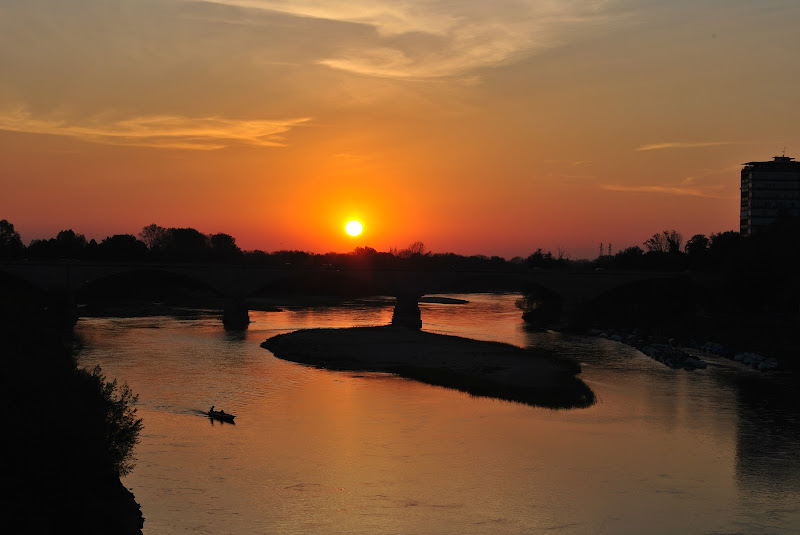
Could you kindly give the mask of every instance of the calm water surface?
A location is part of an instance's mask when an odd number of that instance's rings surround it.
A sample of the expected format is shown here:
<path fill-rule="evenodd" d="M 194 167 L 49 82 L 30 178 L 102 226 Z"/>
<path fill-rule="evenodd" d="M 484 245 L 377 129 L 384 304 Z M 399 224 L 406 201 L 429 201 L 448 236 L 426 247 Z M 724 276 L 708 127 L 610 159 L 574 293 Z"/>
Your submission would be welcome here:
<path fill-rule="evenodd" d="M 226 333 L 216 317 L 83 318 L 76 327 L 85 344 L 79 363 L 88 367 L 100 364 L 107 375 L 128 383 L 139 396 L 138 410 L 146 425 L 136 452 L 137 466 L 124 483 L 133 490 L 146 518 L 144 534 L 381 533 L 486 534 L 514 533 L 800 533 L 800 416 L 786 379 L 765 377 L 724 360 L 710 359 L 707 371 L 672 371 L 629 347 L 602 339 L 525 331 L 513 294 L 450 295 L 471 301 L 465 305 L 421 304 L 424 330 L 553 349 L 576 357 L 583 365 L 583 378 L 597 394 L 598 404 L 588 409 L 556 411 L 467 395 L 382 374 L 328 372 L 279 360 L 258 345 L 268 337 L 300 328 L 386 324 L 391 318 L 391 302 L 353 303 L 338 307 L 288 308 L 282 312 L 251 312 L 252 324 L 246 333 Z M 212 422 L 201 413 L 213 404 L 237 415 L 236 425 Z"/>

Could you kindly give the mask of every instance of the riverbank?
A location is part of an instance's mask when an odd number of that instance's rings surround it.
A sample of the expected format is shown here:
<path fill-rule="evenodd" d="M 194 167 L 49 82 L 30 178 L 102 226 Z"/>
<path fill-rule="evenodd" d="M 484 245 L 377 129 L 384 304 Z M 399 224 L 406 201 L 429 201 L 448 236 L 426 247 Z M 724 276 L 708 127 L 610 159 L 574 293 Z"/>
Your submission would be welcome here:
<path fill-rule="evenodd" d="M 717 342 L 698 342 L 694 340 L 683 340 L 678 338 L 652 335 L 637 329 L 609 329 L 605 330 L 593 329 L 588 334 L 619 342 L 636 348 L 646 355 L 674 369 L 684 369 L 688 370 L 705 369 L 707 364 L 696 355 L 691 355 L 687 349 L 724 358 L 739 363 L 743 366 L 762 372 L 786 372 L 790 370 L 780 364 L 776 358 L 734 348 Z"/>
<path fill-rule="evenodd" d="M 550 408 L 579 408 L 591 406 L 595 401 L 594 392 L 576 376 L 581 372 L 578 362 L 541 350 L 523 349 L 512 345 L 437 334 L 390 326 L 337 329 L 306 329 L 270 338 L 261 344 L 279 358 L 299 363 L 333 370 L 386 372 L 434 385 L 455 389 L 477 396 L 490 397 Z"/>
<path fill-rule="evenodd" d="M 132 465 L 133 458 L 129 455 L 141 428 L 132 408 L 133 396 L 113 381 L 109 382 L 99 373 L 78 368 L 75 359 L 76 342 L 70 315 L 47 301 L 37 301 L 35 296 L 23 289 L 0 290 L 0 350 L 3 356 L 3 372 L 0 376 L 0 402 L 5 409 L 4 424 L 9 434 L 4 442 L 5 462 L 0 474 L 0 487 L 4 492 L 0 513 L 6 533 L 63 533 L 141 535 L 144 519 L 140 506 L 120 478 Z"/>

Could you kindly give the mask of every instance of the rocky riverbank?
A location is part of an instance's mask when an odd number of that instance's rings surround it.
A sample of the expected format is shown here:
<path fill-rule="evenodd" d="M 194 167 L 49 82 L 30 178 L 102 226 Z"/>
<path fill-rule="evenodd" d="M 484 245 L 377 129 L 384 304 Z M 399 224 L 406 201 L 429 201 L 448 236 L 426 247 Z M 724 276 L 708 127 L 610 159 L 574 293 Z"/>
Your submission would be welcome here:
<path fill-rule="evenodd" d="M 279 358 L 332 370 L 386 372 L 434 385 L 456 389 L 473 395 L 496 398 L 551 408 L 572 408 L 587 407 L 595 403 L 594 392 L 576 376 L 581 372 L 577 362 L 540 350 L 535 351 L 497 342 L 487 342 L 390 326 L 339 329 L 308 329 L 272 337 L 261 344 Z"/>
<path fill-rule="evenodd" d="M 725 358 L 762 372 L 779 371 L 783 369 L 777 359 L 752 352 L 738 351 L 731 347 L 715 342 L 682 341 L 676 338 L 649 335 L 638 329 L 609 329 L 605 330 L 591 330 L 590 334 L 626 344 L 635 347 L 648 356 L 674 369 L 684 369 L 691 370 L 707 368 L 707 363 L 695 355 L 690 354 L 687 349 Z"/>

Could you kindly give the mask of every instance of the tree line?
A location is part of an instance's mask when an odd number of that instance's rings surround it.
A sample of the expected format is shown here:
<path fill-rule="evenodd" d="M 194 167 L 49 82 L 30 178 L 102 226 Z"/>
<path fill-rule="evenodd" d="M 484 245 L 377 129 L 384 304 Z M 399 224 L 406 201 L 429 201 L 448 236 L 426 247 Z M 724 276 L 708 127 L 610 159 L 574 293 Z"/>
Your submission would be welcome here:
<path fill-rule="evenodd" d="M 148 262 L 213 262 L 263 266 L 327 267 L 339 269 L 366 267 L 377 268 L 410 267 L 484 269 L 492 270 L 511 266 L 524 267 L 525 259 L 518 257 L 507 262 L 503 257 L 481 255 L 465 256 L 449 253 L 434 253 L 427 251 L 423 242 L 417 241 L 402 249 L 393 248 L 386 252 L 380 252 L 371 247 L 358 247 L 347 253 L 330 253 L 320 254 L 294 250 L 281 250 L 268 253 L 260 250 L 244 251 L 237 245 L 234 237 L 225 233 L 205 234 L 193 228 L 168 228 L 153 224 L 145 226 L 137 235 L 121 234 L 110 236 L 98 242 L 70 229 L 60 231 L 54 238 L 33 240 L 26 247 L 12 224 L 6 220 L 0 220 L 0 258 L 13 259 Z M 542 253 L 540 249 L 537 254 L 548 260 L 552 255 Z"/>
<path fill-rule="evenodd" d="M 3 219 L 0 223 L 0 258 L 26 258 L 48 260 L 68 259 L 73 260 L 138 261 L 154 260 L 159 261 L 197 261 L 232 260 L 240 257 L 242 253 L 232 236 L 225 234 L 216 234 L 206 235 L 192 228 L 166 228 L 153 224 L 147 226 L 136 236 L 129 234 L 119 234 L 108 237 L 99 242 L 93 239 L 89 240 L 82 234 L 76 233 L 71 229 L 60 231 L 56 237 L 48 239 L 33 239 L 26 248 L 13 224 Z"/>
<path fill-rule="evenodd" d="M 715 233 L 710 235 L 696 234 L 686 241 L 680 233 L 674 230 L 664 230 L 643 242 L 643 248 L 638 246 L 629 247 L 613 255 L 601 256 L 592 263 L 596 268 L 613 269 L 720 271 L 729 272 L 779 272 L 785 276 L 794 270 L 800 261 L 800 217 L 784 217 L 753 236 L 746 237 L 735 231 Z"/>
<path fill-rule="evenodd" d="M 363 267 L 384 268 L 466 269 L 519 271 L 529 269 L 711 270 L 750 270 L 767 259 L 794 264 L 800 259 L 800 218 L 783 218 L 754 237 L 744 237 L 734 230 L 707 235 L 697 234 L 686 240 L 676 230 L 664 230 L 653 235 L 638 245 L 626 248 L 614 254 L 602 255 L 593 260 L 571 260 L 563 248 L 554 253 L 538 249 L 526 257 L 517 256 L 509 260 L 502 257 L 481 255 L 465 256 L 452 253 L 432 253 L 418 240 L 404 249 L 391 248 L 388 252 L 380 252 L 370 247 L 359 247 L 348 253 L 330 253 L 320 254 L 294 250 L 281 250 L 268 253 L 260 250 L 244 251 L 237 245 L 234 237 L 226 233 L 205 234 L 193 228 L 164 227 L 154 224 L 147 225 L 137 235 L 121 234 L 110 236 L 98 242 L 72 230 L 62 230 L 53 238 L 32 240 L 26 247 L 12 224 L 6 220 L 0 220 L 0 258 L 11 259 L 149 262 L 213 262 L 263 266 L 327 267 L 342 269 Z"/>

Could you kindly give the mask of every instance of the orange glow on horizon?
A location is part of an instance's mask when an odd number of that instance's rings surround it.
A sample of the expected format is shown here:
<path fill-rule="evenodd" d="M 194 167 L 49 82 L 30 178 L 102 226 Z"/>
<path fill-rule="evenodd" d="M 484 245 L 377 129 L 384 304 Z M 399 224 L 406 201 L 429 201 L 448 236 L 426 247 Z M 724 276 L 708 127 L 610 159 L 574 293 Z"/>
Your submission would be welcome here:
<path fill-rule="evenodd" d="M 181 10 L 163 9 L 153 2 L 133 3 L 130 12 L 43 0 L 44 4 L 19 2 L 0 16 L 0 33 L 16 46 L 3 51 L 0 65 L 15 67 L 0 82 L 0 174 L 4 179 L 0 218 L 12 222 L 26 244 L 71 229 L 99 242 L 114 234 L 136 234 L 148 224 L 230 234 L 243 250 L 349 252 L 356 246 L 386 251 L 421 241 L 430 252 L 511 257 L 562 249 L 573 259 L 597 257 L 600 242 L 617 250 L 641 245 L 654 233 L 673 228 L 688 237 L 738 229 L 741 162 L 768 160 L 786 147 L 787 156 L 798 157 L 796 88 L 800 83 L 800 71 L 785 68 L 798 53 L 792 6 L 770 10 L 724 9 L 726 17 L 688 3 L 642 5 L 632 26 L 610 5 L 584 11 L 581 2 L 558 2 L 550 14 L 562 23 L 535 15 L 537 2 L 504 3 L 486 21 L 482 2 L 467 2 L 452 11 L 389 2 L 364 16 L 340 5 L 314 10 L 286 2 L 286 11 L 231 10 L 247 24 L 233 24 L 201 3 L 181 3 Z M 140 22 L 153 29 L 146 42 L 129 33 L 96 37 L 96 27 L 134 27 Z M 326 27 L 325 38 L 297 44 L 297 23 Z M 350 219 L 368 223 L 356 237 L 342 230 Z M 743 72 L 759 72 L 759 85 L 735 84 Z M 61 32 L 49 32 L 55 16 L 71 21 Z M 257 33 L 261 22 L 276 29 L 267 41 Z M 70 84 L 61 83 L 62 73 L 70 73 Z M 95 61 L 100 48 L 108 61 Z M 773 45 L 788 53 L 776 56 Z"/>

